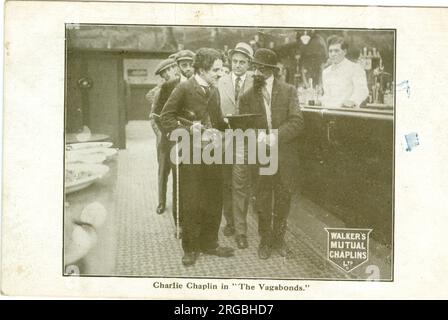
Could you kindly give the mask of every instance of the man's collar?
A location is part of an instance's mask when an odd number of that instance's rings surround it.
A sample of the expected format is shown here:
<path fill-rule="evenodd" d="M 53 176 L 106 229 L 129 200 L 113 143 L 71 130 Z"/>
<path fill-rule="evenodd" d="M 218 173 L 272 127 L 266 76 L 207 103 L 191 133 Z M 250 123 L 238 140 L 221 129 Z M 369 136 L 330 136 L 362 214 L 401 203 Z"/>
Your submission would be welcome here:
<path fill-rule="evenodd" d="M 195 74 L 194 77 L 198 84 L 205 87 L 209 87 L 209 84 L 201 77 L 197 74 Z"/>
<path fill-rule="evenodd" d="M 183 82 L 188 80 L 188 78 L 186 78 L 182 73 L 180 76 L 180 82 Z"/>
<path fill-rule="evenodd" d="M 268 87 L 272 87 L 273 85 L 274 77 L 272 74 L 270 77 L 265 80 L 267 88 Z"/>
<path fill-rule="evenodd" d="M 235 83 L 236 79 L 238 76 L 236 75 L 232 72 L 231 73 L 232 82 Z M 247 72 L 243 74 L 244 75 L 239 76 L 241 80 L 243 82 L 245 81 L 247 74 Z"/>
<path fill-rule="evenodd" d="M 347 58 L 344 57 L 344 58 L 341 62 L 337 64 L 333 64 L 332 67 L 333 69 L 337 69 L 344 65 L 348 61 Z"/>

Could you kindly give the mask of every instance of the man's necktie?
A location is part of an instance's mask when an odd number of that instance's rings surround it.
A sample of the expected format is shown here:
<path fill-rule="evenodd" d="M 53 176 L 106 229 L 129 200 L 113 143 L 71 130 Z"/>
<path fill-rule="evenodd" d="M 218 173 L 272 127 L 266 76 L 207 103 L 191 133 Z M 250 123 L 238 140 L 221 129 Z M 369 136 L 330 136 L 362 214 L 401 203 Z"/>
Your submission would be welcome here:
<path fill-rule="evenodd" d="M 211 128 L 212 126 L 210 116 L 208 112 L 206 112 L 202 120 L 202 124 L 207 128 Z M 202 85 L 200 86 L 204 89 L 205 95 L 205 96 L 207 100 L 208 101 L 210 94 L 210 86 L 202 86 Z"/>
<path fill-rule="evenodd" d="M 210 92 L 210 87 L 208 86 L 202 86 L 203 90 L 204 88 L 205 95 L 208 99 Z"/>
<path fill-rule="evenodd" d="M 262 92 L 264 104 L 265 105 L 267 121 L 268 125 L 268 129 L 270 129 L 272 128 L 271 111 L 271 106 L 270 95 L 266 87 L 266 85 L 265 84 L 262 88 Z"/>
<path fill-rule="evenodd" d="M 241 78 L 239 75 L 236 79 L 235 84 L 235 102 L 237 102 L 239 96 L 241 83 Z"/>

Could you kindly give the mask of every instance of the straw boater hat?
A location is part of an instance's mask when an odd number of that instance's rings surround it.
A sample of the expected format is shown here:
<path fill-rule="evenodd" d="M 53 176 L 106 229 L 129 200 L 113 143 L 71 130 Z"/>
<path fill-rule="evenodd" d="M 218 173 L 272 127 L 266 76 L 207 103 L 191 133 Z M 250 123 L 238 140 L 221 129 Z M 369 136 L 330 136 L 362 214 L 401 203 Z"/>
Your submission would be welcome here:
<path fill-rule="evenodd" d="M 193 61 L 195 54 L 190 50 L 181 50 L 176 54 L 175 61 L 177 62 L 185 60 L 188 60 Z"/>
<path fill-rule="evenodd" d="M 235 53 L 241 53 L 245 55 L 251 59 L 252 61 L 253 57 L 253 50 L 251 46 L 246 43 L 242 42 L 239 42 L 235 47 L 235 48 L 229 51 L 229 56 L 231 56 Z"/>
<path fill-rule="evenodd" d="M 157 66 L 155 71 L 155 75 L 160 75 L 163 71 L 172 66 L 176 64 L 175 60 L 169 58 L 160 62 Z"/>
<path fill-rule="evenodd" d="M 253 59 L 252 63 L 258 65 L 274 68 L 278 68 L 277 63 L 277 54 L 273 51 L 269 49 L 263 48 L 259 48 L 255 53 L 254 59 Z"/>

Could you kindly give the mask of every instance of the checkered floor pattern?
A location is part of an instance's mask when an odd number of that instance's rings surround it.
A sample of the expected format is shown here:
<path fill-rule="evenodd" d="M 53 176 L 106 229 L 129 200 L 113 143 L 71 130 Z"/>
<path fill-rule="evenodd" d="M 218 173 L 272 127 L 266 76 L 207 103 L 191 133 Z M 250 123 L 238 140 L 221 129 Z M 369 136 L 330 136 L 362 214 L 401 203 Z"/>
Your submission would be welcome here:
<path fill-rule="evenodd" d="M 115 225 L 117 229 L 116 266 L 115 274 L 122 276 L 162 277 L 259 278 L 292 279 L 349 279 L 349 275 L 342 272 L 324 258 L 324 249 L 316 246 L 301 229 L 300 222 L 290 218 L 286 240 L 291 250 L 290 256 L 283 258 L 274 253 L 269 260 L 260 260 L 257 255 L 257 221 L 253 213 L 249 212 L 248 221 L 249 249 L 235 250 L 235 257 L 223 258 L 201 255 L 194 266 L 186 268 L 181 264 L 182 250 L 180 241 L 174 238 L 175 231 L 171 211 L 171 203 L 168 203 L 167 211 L 162 215 L 156 215 L 155 210 L 157 203 L 157 168 L 155 138 L 148 121 L 131 121 L 127 127 L 127 149 L 120 151 L 118 162 L 118 174 Z M 236 247 L 233 238 L 224 236 L 221 230 L 220 241 L 221 245 Z M 297 202 L 291 206 L 297 208 Z M 171 199 L 170 193 L 167 198 Z"/>

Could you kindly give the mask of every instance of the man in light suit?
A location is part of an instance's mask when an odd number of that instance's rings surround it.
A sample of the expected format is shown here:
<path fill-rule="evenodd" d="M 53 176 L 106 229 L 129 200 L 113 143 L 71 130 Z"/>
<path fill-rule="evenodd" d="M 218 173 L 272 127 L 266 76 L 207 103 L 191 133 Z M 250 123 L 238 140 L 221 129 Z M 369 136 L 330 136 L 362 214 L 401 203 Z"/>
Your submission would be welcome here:
<path fill-rule="evenodd" d="M 255 67 L 254 86 L 240 98 L 239 105 L 240 114 L 261 114 L 262 116 L 252 120 L 247 124 L 248 128 L 258 129 L 258 141 L 264 143 L 272 149 L 275 143 L 278 147 L 278 171 L 273 175 L 259 175 L 256 204 L 258 216 L 258 226 L 260 238 L 258 253 L 260 259 L 268 259 L 273 249 L 277 251 L 281 256 L 287 256 L 288 250 L 284 239 L 287 226 L 287 220 L 290 208 L 291 192 L 298 163 L 298 138 L 304 127 L 303 117 L 299 105 L 296 89 L 292 86 L 280 81 L 274 77 L 277 70 L 277 56 L 272 50 L 261 48 L 256 51 L 253 62 Z M 278 130 L 278 135 L 273 134 L 272 129 Z"/>
<path fill-rule="evenodd" d="M 224 235 L 231 236 L 236 232 L 235 238 L 238 248 L 243 249 L 248 247 L 246 232 L 247 228 L 246 223 L 246 219 L 249 195 L 247 194 L 249 177 L 248 173 L 249 167 L 242 165 L 223 165 L 223 214 L 227 224 L 224 228 Z M 253 50 L 251 46 L 243 42 L 237 44 L 235 48 L 229 52 L 229 56 L 232 68 L 231 72 L 221 78 L 218 83 L 218 87 L 221 101 L 221 109 L 224 115 L 233 115 L 239 113 L 238 106 L 239 97 L 252 86 L 252 73 L 248 72 L 253 56 Z"/>

